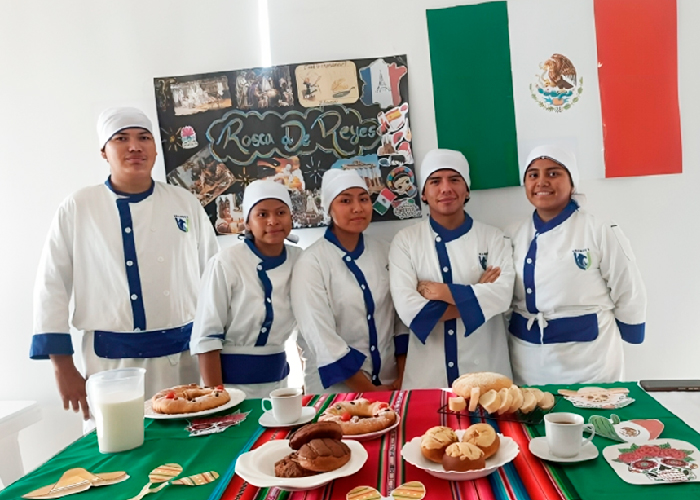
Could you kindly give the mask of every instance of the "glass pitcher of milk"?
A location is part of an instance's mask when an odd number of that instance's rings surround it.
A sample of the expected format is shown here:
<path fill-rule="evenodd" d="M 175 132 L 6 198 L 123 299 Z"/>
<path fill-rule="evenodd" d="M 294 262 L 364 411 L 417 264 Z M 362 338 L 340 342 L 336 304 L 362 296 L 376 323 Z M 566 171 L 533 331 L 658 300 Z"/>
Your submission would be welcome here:
<path fill-rule="evenodd" d="M 99 449 L 100 453 L 113 453 L 139 447 L 143 444 L 144 436 L 144 375 L 146 371 L 144 368 L 124 368 L 100 372 L 90 376 L 87 381 L 87 395 L 90 408 L 95 420 Z"/>

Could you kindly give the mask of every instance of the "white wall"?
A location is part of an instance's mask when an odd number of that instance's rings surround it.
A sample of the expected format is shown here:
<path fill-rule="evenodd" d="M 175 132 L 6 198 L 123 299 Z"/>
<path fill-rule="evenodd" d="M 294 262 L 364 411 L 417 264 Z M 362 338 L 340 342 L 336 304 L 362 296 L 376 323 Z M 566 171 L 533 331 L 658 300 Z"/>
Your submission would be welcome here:
<path fill-rule="evenodd" d="M 27 358 L 32 328 L 32 287 L 41 248 L 53 213 L 63 197 L 81 186 L 105 181 L 108 169 L 98 153 L 94 124 L 98 112 L 107 105 L 128 104 L 140 106 L 156 120 L 152 78 L 260 66 L 257 0 L 222 0 L 198 2 L 170 0 L 103 2 L 71 0 L 0 0 L 0 211 L 2 218 L 0 312 L 4 353 L 0 369 L 0 399 L 31 399 L 40 401 L 45 419 L 20 436 L 26 468 L 32 469 L 80 435 L 80 419 L 62 410 L 49 362 L 32 362 Z M 700 76 L 696 61 L 700 59 L 700 1 L 679 0 L 680 72 L 685 171 L 682 175 L 581 182 L 592 213 L 616 219 L 631 240 L 647 285 L 649 298 L 647 341 L 641 346 L 627 348 L 627 377 L 700 377 L 695 359 L 700 349 L 695 308 L 700 304 L 700 271 L 697 193 L 700 182 L 700 95 L 695 88 Z M 269 0 L 272 64 L 408 53 L 412 128 L 417 159 L 436 145 L 425 9 L 453 4 L 444 0 L 356 0 L 351 3 L 325 0 Z M 473 193 L 468 209 L 475 218 L 501 227 L 532 212 L 520 188 Z M 374 224 L 368 231 L 390 237 L 405 223 Z M 305 246 L 322 234 L 318 229 L 299 232 Z M 164 178 L 163 163 L 156 164 L 156 178 Z"/>

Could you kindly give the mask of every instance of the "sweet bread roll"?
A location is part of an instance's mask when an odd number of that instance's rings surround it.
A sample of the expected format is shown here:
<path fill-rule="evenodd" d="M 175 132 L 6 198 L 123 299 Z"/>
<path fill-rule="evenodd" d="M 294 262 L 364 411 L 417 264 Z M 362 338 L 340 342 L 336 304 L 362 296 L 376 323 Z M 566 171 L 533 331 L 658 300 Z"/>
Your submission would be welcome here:
<path fill-rule="evenodd" d="M 448 407 L 450 411 L 458 412 L 464 410 L 466 407 L 466 402 L 464 398 L 460 396 L 455 397 L 450 397 L 448 400 Z"/>
<path fill-rule="evenodd" d="M 510 387 L 506 388 L 502 388 L 499 392 L 499 395 L 501 399 L 501 404 L 496 412 L 501 415 L 509 411 L 512 404 L 513 398 L 513 394 L 510 390 Z"/>
<path fill-rule="evenodd" d="M 452 471 L 463 472 L 473 470 L 481 469 L 485 467 L 485 459 L 483 451 L 473 444 L 462 442 L 457 442 L 448 446 L 442 459 L 442 464 L 445 471 Z"/>
<path fill-rule="evenodd" d="M 543 399 L 544 397 L 544 392 L 537 388 L 528 388 L 528 390 L 534 394 L 536 399 L 538 405 Z"/>
<path fill-rule="evenodd" d="M 479 399 L 479 404 L 490 414 L 496 412 L 500 408 L 501 402 L 500 393 L 495 390 L 490 390 L 484 394 L 483 393 Z"/>
<path fill-rule="evenodd" d="M 442 459 L 446 449 L 449 445 L 458 441 L 458 438 L 454 430 L 448 427 L 438 426 L 429 429 L 421 438 L 421 452 L 426 459 L 438 463 L 442 463 Z"/>
<path fill-rule="evenodd" d="M 548 392 L 544 392 L 542 400 L 538 402 L 538 405 L 541 409 L 546 411 L 551 409 L 554 406 L 555 402 L 554 396 L 553 394 Z"/>
<path fill-rule="evenodd" d="M 500 446 L 500 439 L 494 428 L 490 425 L 485 423 L 480 423 L 471 425 L 464 434 L 461 441 L 475 445 L 484 452 L 484 458 L 487 459 L 496 454 Z"/>
<path fill-rule="evenodd" d="M 503 375 L 491 372 L 476 372 L 463 375 L 454 381 L 452 385 L 452 391 L 456 394 L 466 399 L 471 397 L 473 388 L 478 388 L 481 395 L 492 389 L 498 391 L 501 389 L 510 387 L 513 383 L 509 378 Z"/>
<path fill-rule="evenodd" d="M 469 400 L 469 411 L 472 412 L 476 411 L 479 402 L 481 391 L 480 387 L 472 387 Z"/>

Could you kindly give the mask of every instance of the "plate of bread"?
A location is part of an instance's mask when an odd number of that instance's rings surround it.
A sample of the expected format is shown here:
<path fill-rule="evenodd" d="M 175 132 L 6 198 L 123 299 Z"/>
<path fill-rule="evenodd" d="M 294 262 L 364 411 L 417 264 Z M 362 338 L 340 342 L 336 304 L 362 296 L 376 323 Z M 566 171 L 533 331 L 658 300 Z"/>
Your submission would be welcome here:
<path fill-rule="evenodd" d="M 254 450 L 243 454 L 236 461 L 235 472 L 243 479 L 256 487 L 275 487 L 288 491 L 302 491 L 318 488 L 337 478 L 352 475 L 361 469 L 368 457 L 367 452 L 361 444 L 355 441 L 342 440 L 342 431 L 339 425 L 333 422 L 319 422 L 304 426 L 294 433 L 290 440 L 276 440 L 268 442 Z"/>
<path fill-rule="evenodd" d="M 438 478 L 453 481 L 463 481 L 477 479 L 488 475 L 514 459 L 519 453 L 519 447 L 513 439 L 498 433 L 487 423 L 472 424 L 465 430 L 455 430 L 449 427 L 437 426 L 429 429 L 421 436 L 417 436 L 403 446 L 402 453 L 404 460 Z"/>

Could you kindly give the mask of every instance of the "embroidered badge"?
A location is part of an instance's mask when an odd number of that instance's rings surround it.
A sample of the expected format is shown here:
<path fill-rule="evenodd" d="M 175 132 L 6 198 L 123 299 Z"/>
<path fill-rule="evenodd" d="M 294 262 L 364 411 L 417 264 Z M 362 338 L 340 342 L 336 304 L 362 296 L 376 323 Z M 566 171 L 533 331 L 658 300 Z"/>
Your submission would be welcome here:
<path fill-rule="evenodd" d="M 187 216 L 181 216 L 175 215 L 174 218 L 179 229 L 184 232 L 188 232 L 189 230 L 189 217 Z"/>
<path fill-rule="evenodd" d="M 478 254 L 479 262 L 483 270 L 487 270 L 487 264 L 488 252 L 482 252 Z"/>
<path fill-rule="evenodd" d="M 581 250 L 573 250 L 573 254 L 576 265 L 582 270 L 586 270 L 590 268 L 591 264 L 590 253 L 588 249 Z"/>

